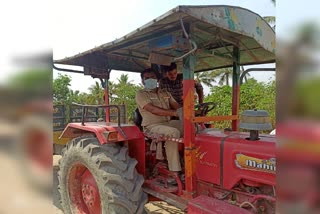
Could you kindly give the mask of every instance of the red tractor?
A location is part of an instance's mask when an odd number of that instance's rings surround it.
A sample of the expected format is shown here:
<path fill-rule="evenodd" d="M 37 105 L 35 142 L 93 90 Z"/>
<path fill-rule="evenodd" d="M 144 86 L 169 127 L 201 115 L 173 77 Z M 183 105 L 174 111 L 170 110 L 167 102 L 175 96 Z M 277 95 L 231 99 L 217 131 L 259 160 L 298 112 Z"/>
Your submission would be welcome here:
<path fill-rule="evenodd" d="M 63 150 L 59 174 L 59 188 L 62 206 L 65 213 L 143 213 L 145 203 L 149 200 L 162 200 L 174 205 L 189 213 L 275 213 L 275 193 L 276 151 L 275 136 L 259 135 L 258 130 L 271 129 L 267 112 L 256 110 L 246 111 L 240 116 L 239 112 L 240 94 L 240 65 L 262 64 L 275 62 L 275 32 L 258 14 L 242 8 L 229 6 L 179 6 L 123 37 L 114 41 L 65 59 L 55 60 L 55 64 L 84 66 L 84 74 L 100 79 L 105 90 L 105 105 L 101 106 L 82 105 L 83 115 L 81 123 L 69 123 L 60 137 L 71 138 Z M 157 161 L 154 151 L 150 151 L 151 142 L 161 142 L 165 139 L 142 132 L 137 125 L 117 123 L 109 122 L 109 109 L 114 108 L 120 112 L 118 106 L 109 104 L 108 89 L 108 80 L 111 69 L 138 73 L 150 66 L 167 65 L 174 61 L 183 73 L 183 112 L 184 138 L 174 139 L 180 146 L 180 154 L 184 168 L 184 179 L 171 173 L 164 162 Z M 194 73 L 226 67 L 233 67 L 232 115 L 214 116 L 207 116 L 208 111 L 217 104 L 207 103 L 200 106 L 202 114 L 195 117 L 194 92 Z M 87 122 L 85 115 L 89 108 L 104 108 L 106 112 L 105 122 Z M 213 128 L 205 128 L 204 124 L 225 120 L 232 121 L 232 129 L 220 130 Z M 80 72 L 53 66 L 58 70 L 73 72 Z M 250 134 L 245 132 L 239 132 L 239 127 L 250 130 Z M 168 178 L 175 179 L 174 185 L 168 182 Z"/>

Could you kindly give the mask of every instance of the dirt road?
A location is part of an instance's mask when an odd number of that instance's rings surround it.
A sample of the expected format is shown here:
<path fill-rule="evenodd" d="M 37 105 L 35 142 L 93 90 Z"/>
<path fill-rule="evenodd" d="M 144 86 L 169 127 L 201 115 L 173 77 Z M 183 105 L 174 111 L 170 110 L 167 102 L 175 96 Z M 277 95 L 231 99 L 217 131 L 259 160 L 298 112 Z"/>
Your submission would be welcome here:
<path fill-rule="evenodd" d="M 64 213 L 57 207 L 57 194 L 53 193 L 54 203 L 55 206 L 52 206 L 52 197 L 51 193 L 43 193 L 37 190 L 31 185 L 26 181 L 26 177 L 22 172 L 18 159 L 14 152 L 14 142 L 10 142 L 6 140 L 0 140 L 0 168 L 2 171 L 1 175 L 0 190 L 1 190 L 0 197 L 1 204 L 0 209 L 1 214 L 44 214 L 48 214 L 52 213 L 56 214 L 60 214 Z M 54 170 L 54 174 L 56 173 Z"/>

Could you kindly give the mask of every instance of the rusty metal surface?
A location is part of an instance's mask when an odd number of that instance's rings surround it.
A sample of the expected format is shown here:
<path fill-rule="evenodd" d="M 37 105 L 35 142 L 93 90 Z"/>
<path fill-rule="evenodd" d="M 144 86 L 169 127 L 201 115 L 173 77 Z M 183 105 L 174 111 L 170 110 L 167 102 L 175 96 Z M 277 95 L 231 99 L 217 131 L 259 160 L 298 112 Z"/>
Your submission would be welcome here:
<path fill-rule="evenodd" d="M 116 70 L 139 72 L 150 65 L 149 56 L 153 50 L 152 45 L 155 39 L 171 36 L 175 38 L 183 35 L 180 19 L 182 17 L 184 25 L 189 29 L 191 39 L 197 44 L 198 48 L 196 52 L 198 62 L 195 68 L 195 72 L 210 70 L 217 68 L 232 66 L 232 47 L 237 46 L 240 50 L 240 65 L 266 63 L 275 61 L 275 32 L 258 14 L 243 8 L 231 6 L 212 6 L 179 6 L 132 32 L 121 38 L 68 58 L 53 61 L 53 63 L 84 66 L 87 69 L 94 69 L 98 72 L 104 73 L 106 68 Z M 173 47 L 169 48 L 157 49 L 157 53 L 172 57 L 172 58 L 179 57 L 189 51 Z M 178 67 L 181 71 L 182 62 L 178 60 Z"/>
<path fill-rule="evenodd" d="M 235 33 L 255 39 L 257 43 L 265 49 L 271 52 L 275 53 L 275 47 L 274 32 L 264 19 L 257 14 L 249 10 L 238 7 L 224 6 L 215 6 L 211 7 L 200 6 L 196 7 L 185 7 L 181 9 L 189 14 L 214 26 L 216 26 L 225 30 L 234 32 Z M 246 43 L 245 38 L 241 39 L 240 37 L 239 43 Z M 232 39 L 237 39 L 235 38 L 229 38 Z"/>

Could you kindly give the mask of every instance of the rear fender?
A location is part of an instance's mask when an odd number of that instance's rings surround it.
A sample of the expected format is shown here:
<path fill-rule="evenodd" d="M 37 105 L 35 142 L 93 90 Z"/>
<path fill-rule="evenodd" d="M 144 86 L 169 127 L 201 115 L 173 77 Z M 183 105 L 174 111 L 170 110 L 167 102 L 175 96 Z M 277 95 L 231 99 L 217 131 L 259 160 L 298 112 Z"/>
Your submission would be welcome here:
<path fill-rule="evenodd" d="M 94 134 L 97 138 L 101 145 L 107 143 L 107 139 L 105 138 L 103 134 L 106 130 L 104 127 L 94 126 L 89 126 L 83 125 L 79 123 L 69 123 L 60 136 L 59 139 L 63 138 L 67 138 L 72 139 L 81 136 L 90 134 Z"/>

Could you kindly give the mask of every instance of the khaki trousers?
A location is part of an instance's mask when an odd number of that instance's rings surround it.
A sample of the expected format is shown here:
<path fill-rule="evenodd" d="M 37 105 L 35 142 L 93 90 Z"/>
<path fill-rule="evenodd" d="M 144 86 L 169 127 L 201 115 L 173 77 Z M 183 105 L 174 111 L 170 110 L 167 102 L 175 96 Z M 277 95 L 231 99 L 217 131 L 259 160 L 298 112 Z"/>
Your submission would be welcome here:
<path fill-rule="evenodd" d="M 183 126 L 180 120 L 172 120 L 171 121 L 163 123 L 156 124 L 150 125 L 146 127 L 145 128 L 152 133 L 155 133 L 169 137 L 175 138 L 179 138 L 183 136 Z M 168 162 L 168 166 L 170 171 L 181 171 L 181 167 L 178 148 L 178 143 L 176 142 L 170 141 L 166 141 L 165 144 L 165 149 Z"/>

